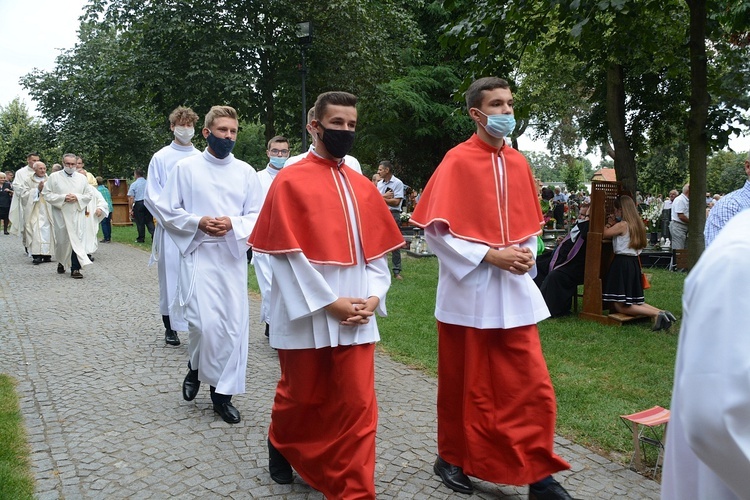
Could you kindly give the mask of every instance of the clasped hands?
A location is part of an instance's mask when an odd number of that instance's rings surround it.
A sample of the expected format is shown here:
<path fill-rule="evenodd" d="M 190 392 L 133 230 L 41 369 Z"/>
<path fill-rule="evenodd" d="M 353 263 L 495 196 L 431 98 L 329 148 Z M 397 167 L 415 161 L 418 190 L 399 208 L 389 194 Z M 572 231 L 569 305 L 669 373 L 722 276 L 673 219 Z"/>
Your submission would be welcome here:
<path fill-rule="evenodd" d="M 346 326 L 354 326 L 368 323 L 370 318 L 379 304 L 379 297 L 372 296 L 367 299 L 346 297 L 340 297 L 324 308 L 327 312 L 340 321 L 340 324 Z"/>
<path fill-rule="evenodd" d="M 501 269 L 506 270 L 513 274 L 520 275 L 526 274 L 535 264 L 534 256 L 531 250 L 525 247 L 511 246 L 500 250 L 490 248 L 484 258 L 485 261 Z"/>
<path fill-rule="evenodd" d="M 230 218 L 226 216 L 216 217 L 205 216 L 200 219 L 198 228 L 209 236 L 217 237 L 221 237 L 227 234 L 232 228 L 232 223 Z"/>
<path fill-rule="evenodd" d="M 66 194 L 64 200 L 66 202 L 77 202 L 78 200 L 76 195 L 72 193 L 68 193 L 70 194 Z"/>

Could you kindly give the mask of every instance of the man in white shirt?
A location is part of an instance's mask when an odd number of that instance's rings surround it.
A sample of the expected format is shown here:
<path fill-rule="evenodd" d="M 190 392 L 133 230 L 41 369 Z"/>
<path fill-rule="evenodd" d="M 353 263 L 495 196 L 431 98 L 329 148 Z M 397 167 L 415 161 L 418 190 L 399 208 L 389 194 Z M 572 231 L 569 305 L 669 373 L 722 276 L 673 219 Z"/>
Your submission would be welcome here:
<path fill-rule="evenodd" d="M 262 192 L 255 170 L 231 154 L 239 127 L 237 111 L 228 106 L 213 106 L 206 116 L 202 133 L 209 145 L 202 154 L 189 156 L 179 161 L 169 175 L 165 187 L 155 203 L 155 209 L 166 230 L 180 251 L 177 299 L 184 310 L 189 336 L 189 370 L 183 382 L 183 398 L 189 402 L 196 397 L 202 382 L 209 384 L 214 411 L 227 423 L 235 424 L 241 421 L 240 413 L 232 403 L 232 395 L 244 393 L 248 352 L 249 306 L 247 291 L 247 239 L 253 229 L 261 206 Z"/>
<path fill-rule="evenodd" d="M 384 200 L 396 224 L 400 226 L 400 217 L 404 196 L 404 186 L 402 181 L 393 175 L 393 166 L 390 161 L 384 160 L 379 163 L 378 172 L 380 179 L 377 184 L 378 191 L 382 194 Z M 401 252 L 398 248 L 391 253 L 393 274 L 395 279 L 402 280 Z"/>
<path fill-rule="evenodd" d="M 689 213 L 689 183 L 682 188 L 682 194 L 676 197 L 673 202 L 671 212 L 670 232 L 672 236 L 671 240 L 672 244 L 672 250 L 682 249 L 686 249 L 686 241 L 688 233 Z"/>
<path fill-rule="evenodd" d="M 159 309 L 165 329 L 165 344 L 176 346 L 181 344 L 177 331 L 188 332 L 188 326 L 182 314 L 182 309 L 176 302 L 176 297 L 179 267 L 179 251 L 173 240 L 164 229 L 164 221 L 158 218 L 156 203 L 163 190 L 169 176 L 177 162 L 190 156 L 199 155 L 200 151 L 193 146 L 192 141 L 198 116 L 191 108 L 179 106 L 169 115 L 170 126 L 174 139 L 169 145 L 162 148 L 154 154 L 149 164 L 144 202 L 149 212 L 157 216 L 158 223 L 154 231 L 151 256 L 148 264 L 157 263 L 159 290 Z"/>

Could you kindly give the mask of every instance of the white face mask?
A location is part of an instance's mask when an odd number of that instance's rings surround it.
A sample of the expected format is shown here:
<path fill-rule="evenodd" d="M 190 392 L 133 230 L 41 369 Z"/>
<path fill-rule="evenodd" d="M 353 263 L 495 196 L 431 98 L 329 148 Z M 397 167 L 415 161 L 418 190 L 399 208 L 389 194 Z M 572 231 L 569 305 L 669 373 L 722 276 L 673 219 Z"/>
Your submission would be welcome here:
<path fill-rule="evenodd" d="M 74 167 L 69 167 L 65 166 L 64 169 L 65 173 L 69 175 L 71 175 L 76 172 L 77 172 L 77 167 L 73 166 Z"/>
<path fill-rule="evenodd" d="M 191 143 L 191 140 L 195 133 L 194 127 L 176 126 L 174 130 L 174 135 L 178 142 L 182 144 L 187 145 Z"/>

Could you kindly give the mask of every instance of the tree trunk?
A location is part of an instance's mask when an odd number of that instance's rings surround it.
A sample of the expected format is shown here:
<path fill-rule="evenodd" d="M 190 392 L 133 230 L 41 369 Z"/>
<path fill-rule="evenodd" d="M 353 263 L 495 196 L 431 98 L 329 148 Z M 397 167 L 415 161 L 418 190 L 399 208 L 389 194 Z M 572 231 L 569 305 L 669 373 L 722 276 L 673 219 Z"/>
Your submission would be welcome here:
<path fill-rule="evenodd" d="M 690 109 L 687 127 L 689 145 L 690 209 L 688 240 L 687 244 L 689 263 L 691 267 L 696 263 L 704 249 L 705 203 L 704 194 L 706 190 L 707 139 L 706 130 L 709 102 L 707 87 L 707 64 L 705 38 L 707 17 L 705 0 L 687 0 L 690 12 L 690 37 L 689 44 L 691 75 L 691 86 Z"/>
<path fill-rule="evenodd" d="M 607 69 L 607 122 L 611 137 L 615 154 L 614 159 L 615 170 L 618 181 L 622 183 L 624 188 L 635 196 L 637 187 L 636 164 L 634 154 L 629 144 L 626 129 L 626 116 L 625 91 L 623 77 L 624 70 L 621 65 L 612 63 Z"/>

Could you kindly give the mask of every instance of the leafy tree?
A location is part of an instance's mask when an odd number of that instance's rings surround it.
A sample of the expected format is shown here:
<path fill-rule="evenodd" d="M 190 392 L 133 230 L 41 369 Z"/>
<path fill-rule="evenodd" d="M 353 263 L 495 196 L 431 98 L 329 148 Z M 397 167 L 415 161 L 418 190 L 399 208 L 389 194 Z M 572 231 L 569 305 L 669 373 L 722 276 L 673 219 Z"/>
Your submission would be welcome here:
<path fill-rule="evenodd" d="M 54 149 L 50 148 L 51 143 L 48 131 L 39 120 L 31 116 L 25 104 L 17 97 L 6 106 L 0 106 L 0 162 L 2 171 L 11 170 L 15 171 L 25 165 L 27 155 L 32 152 L 36 152 L 40 154 L 43 161 L 49 161 L 48 158 L 55 158 Z"/>
<path fill-rule="evenodd" d="M 117 49 L 120 39 L 116 32 L 90 23 L 83 23 L 79 34 L 81 41 L 76 47 L 58 56 L 55 69 L 50 72 L 36 70 L 24 77 L 22 82 L 37 103 L 38 108 L 57 135 L 57 144 L 62 150 L 82 155 L 86 159 L 87 167 L 98 175 L 120 177 L 125 177 L 138 165 L 145 167 L 154 151 L 160 146 L 164 123 L 157 122 L 153 108 L 141 98 L 128 76 L 120 71 L 119 61 L 123 55 Z"/>
<path fill-rule="evenodd" d="M 518 84 L 519 106 L 533 106 L 529 119 L 536 120 L 543 131 L 551 132 L 560 126 L 560 137 L 554 140 L 564 145 L 565 133 L 579 131 L 590 144 L 605 147 L 614 155 L 618 178 L 633 192 L 636 187 L 636 158 L 650 144 L 666 144 L 679 137 L 686 141 L 682 124 L 686 123 L 691 80 L 685 28 L 689 20 L 687 5 L 678 0 L 559 0 L 548 2 L 531 0 L 508 3 L 489 0 L 481 8 L 465 9 L 462 18 L 450 26 L 445 40 L 467 56 L 476 73 L 506 74 Z M 716 99 L 711 105 L 707 130 L 710 144 L 720 147 L 726 143 L 729 116 L 744 122 L 741 111 L 747 108 L 747 96 L 738 95 L 738 82 L 747 78 L 747 53 L 743 57 L 734 50 L 730 58 L 716 49 L 706 53 L 712 76 L 704 85 Z M 719 21 L 708 35 L 717 45 L 724 35 Z M 463 9 L 463 2 L 445 0 L 446 8 Z M 558 101 L 568 97 L 574 102 L 568 109 Z M 713 14 L 723 13 L 716 3 Z M 500 57 L 496 47 L 504 47 Z M 546 116 L 537 109 L 547 110 Z"/>
<path fill-rule="evenodd" d="M 392 161 L 400 178 L 408 185 L 418 187 L 424 186 L 432 173 L 447 151 L 470 136 L 474 128 L 473 122 L 463 113 L 457 110 L 452 95 L 460 81 L 450 68 L 442 66 L 412 68 L 407 75 L 382 84 L 360 103 L 359 121 L 363 124 L 360 130 L 355 151 L 361 161 L 375 165 L 384 158 Z"/>
<path fill-rule="evenodd" d="M 532 151 L 522 151 L 530 166 L 535 177 L 544 182 L 558 182 L 562 180 L 561 172 L 557 168 L 555 161 L 550 155 L 544 152 Z"/>
<path fill-rule="evenodd" d="M 747 153 L 736 153 L 729 151 L 720 151 L 708 159 L 706 176 L 707 180 L 707 192 L 725 194 L 734 190 L 741 188 L 747 179 L 744 169 L 744 162 L 747 157 Z"/>
<path fill-rule="evenodd" d="M 666 194 L 673 189 L 680 189 L 689 180 L 688 167 L 688 153 L 686 145 L 678 142 L 667 146 L 653 147 L 645 153 L 640 163 L 639 174 L 639 186 L 641 191 Z"/>

